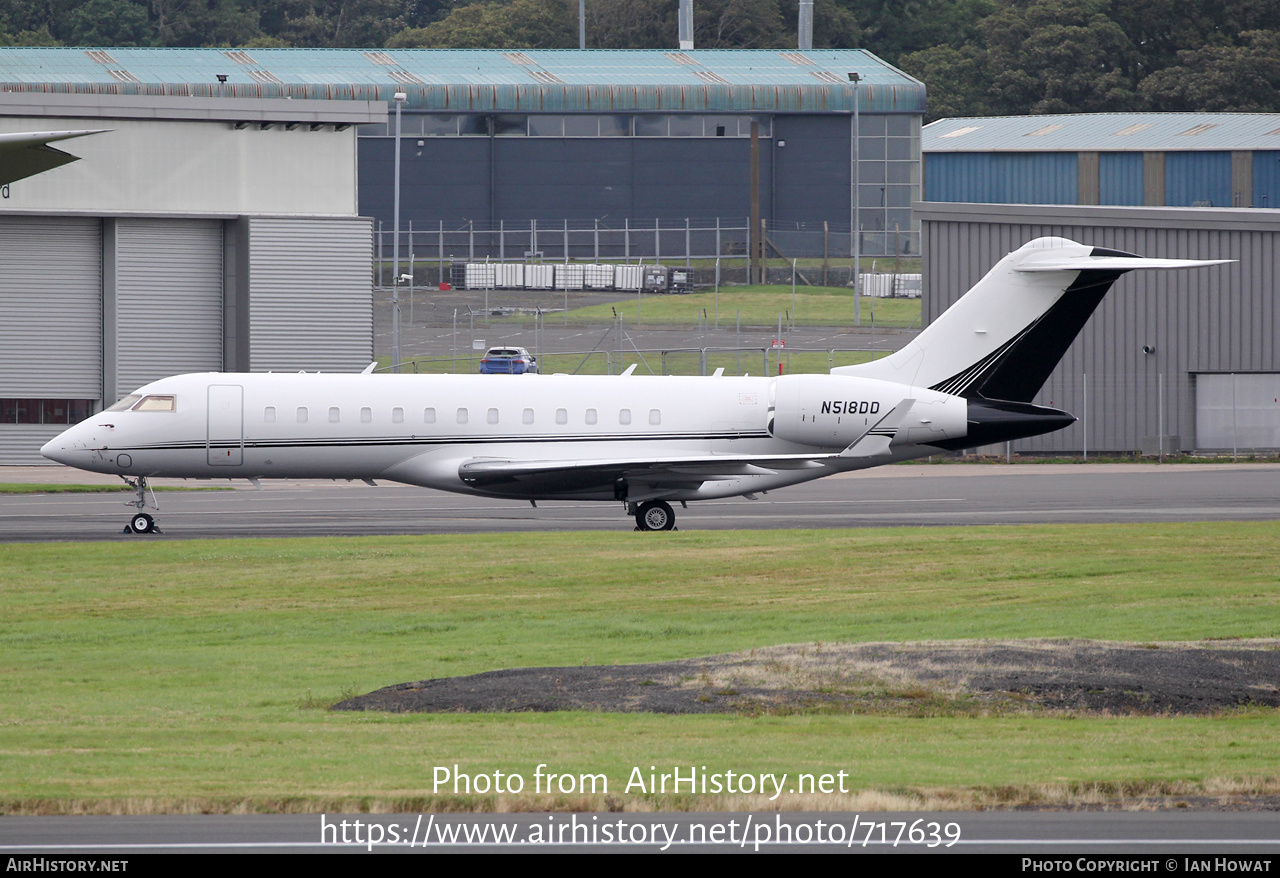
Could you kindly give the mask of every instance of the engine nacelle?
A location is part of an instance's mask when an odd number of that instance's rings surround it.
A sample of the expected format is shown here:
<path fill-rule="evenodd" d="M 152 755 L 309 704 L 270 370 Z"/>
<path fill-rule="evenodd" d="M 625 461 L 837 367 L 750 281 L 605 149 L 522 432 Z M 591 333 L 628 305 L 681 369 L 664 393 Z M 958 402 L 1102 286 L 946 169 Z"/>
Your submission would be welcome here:
<path fill-rule="evenodd" d="M 771 387 L 771 413 L 768 430 L 777 438 L 812 446 L 844 449 L 861 438 L 905 399 L 915 400 L 892 445 L 921 444 L 964 437 L 967 430 L 967 404 L 964 399 L 924 388 L 912 387 L 894 382 L 840 375 L 797 374 L 777 377 Z"/>

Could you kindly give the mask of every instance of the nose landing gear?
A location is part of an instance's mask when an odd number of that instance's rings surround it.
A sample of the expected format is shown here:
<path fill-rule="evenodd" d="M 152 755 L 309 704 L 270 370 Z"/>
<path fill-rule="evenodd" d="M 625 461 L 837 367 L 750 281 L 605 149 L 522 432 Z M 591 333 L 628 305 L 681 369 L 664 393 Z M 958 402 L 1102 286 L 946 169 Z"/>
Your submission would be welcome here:
<path fill-rule="evenodd" d="M 141 534 L 162 533 L 153 516 L 143 511 L 148 505 L 159 511 L 158 503 L 155 498 L 154 491 L 149 485 L 145 476 L 139 476 L 136 481 L 121 476 L 128 486 L 134 489 L 137 496 L 136 500 L 126 501 L 125 505 L 136 507 L 139 511 L 132 516 L 129 522 L 125 527 L 124 533 L 136 533 Z M 150 503 L 146 502 L 148 491 L 151 497 Z"/>

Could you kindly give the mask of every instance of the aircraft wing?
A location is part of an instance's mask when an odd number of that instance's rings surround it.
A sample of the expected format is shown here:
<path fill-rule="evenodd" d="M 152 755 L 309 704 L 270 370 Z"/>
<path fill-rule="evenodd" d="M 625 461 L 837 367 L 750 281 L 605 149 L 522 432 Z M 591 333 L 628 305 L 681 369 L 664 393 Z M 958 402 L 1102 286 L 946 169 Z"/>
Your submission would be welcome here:
<path fill-rule="evenodd" d="M 794 455 L 756 456 L 713 455 L 663 458 L 648 460 L 627 459 L 599 460 L 518 460 L 494 458 L 472 458 L 459 464 L 459 477 L 467 484 L 483 490 L 501 491 L 505 488 L 540 489 L 551 491 L 583 491 L 609 488 L 622 479 L 654 489 L 695 489 L 704 482 L 822 467 L 821 460 L 835 455 L 798 454 Z"/>
<path fill-rule="evenodd" d="M 888 412 L 864 434 L 840 453 L 773 455 L 722 455 L 686 456 L 641 460 L 631 458 L 608 460 L 519 460 L 492 458 L 473 458 L 459 464 L 459 477 L 467 484 L 480 489 L 500 491 L 513 487 L 568 491 L 607 489 L 624 479 L 630 486 L 643 486 L 650 490 L 694 490 L 706 482 L 824 467 L 824 462 L 840 459 L 887 456 L 892 442 L 915 403 L 914 399 L 906 398 Z"/>
<path fill-rule="evenodd" d="M 78 157 L 49 146 L 53 142 L 109 131 L 111 129 L 96 129 L 94 130 L 26 132 L 0 134 L 0 186 L 79 160 Z"/>

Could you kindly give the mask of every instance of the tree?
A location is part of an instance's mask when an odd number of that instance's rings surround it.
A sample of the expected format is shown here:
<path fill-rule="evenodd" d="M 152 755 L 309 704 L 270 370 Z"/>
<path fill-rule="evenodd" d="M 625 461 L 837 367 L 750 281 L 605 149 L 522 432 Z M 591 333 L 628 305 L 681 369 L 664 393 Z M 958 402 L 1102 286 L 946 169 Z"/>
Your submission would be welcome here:
<path fill-rule="evenodd" d="M 67 30 L 64 39 L 68 44 L 80 46 L 131 47 L 148 45 L 150 29 L 147 10 L 129 0 L 88 0 L 71 10 L 66 20 Z"/>
<path fill-rule="evenodd" d="M 992 110 L 1003 113 L 1027 113 L 1099 112 L 1135 109 L 1139 104 L 1134 81 L 1124 70 L 1134 66 L 1136 51 L 1123 30 L 1103 12 L 1107 0 L 1034 0 L 1024 7 L 1011 5 L 983 19 L 977 26 L 987 49 L 984 64 L 990 87 Z"/>
<path fill-rule="evenodd" d="M 1160 70 L 1145 78 L 1139 88 L 1153 110 L 1191 112 L 1280 112 L 1280 30 L 1246 32 L 1241 36 L 1244 46 L 1212 46 L 1178 52 L 1179 64 Z"/>
<path fill-rule="evenodd" d="M 903 55 L 899 60 L 899 65 L 903 71 L 927 84 L 927 97 L 926 122 L 948 117 L 987 115 L 990 111 L 987 99 L 986 75 L 973 48 L 957 49 L 947 46 L 940 46 Z"/>
<path fill-rule="evenodd" d="M 402 30 L 387 41 L 388 48 L 483 48 L 506 49 L 541 48 L 572 48 L 577 46 L 576 4 L 570 4 L 569 0 L 515 0 L 509 3 L 479 3 L 456 9 L 443 19 L 425 27 Z"/>

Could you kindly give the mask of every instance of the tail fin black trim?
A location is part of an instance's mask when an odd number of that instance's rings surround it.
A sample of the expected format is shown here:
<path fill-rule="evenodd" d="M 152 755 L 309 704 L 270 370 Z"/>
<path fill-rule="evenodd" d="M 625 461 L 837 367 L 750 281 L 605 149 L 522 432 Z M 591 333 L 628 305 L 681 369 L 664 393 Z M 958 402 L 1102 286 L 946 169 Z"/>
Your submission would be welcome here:
<path fill-rule="evenodd" d="M 1049 310 L 1006 344 L 979 363 L 935 385 L 931 389 L 967 397 L 1030 402 L 1047 380 L 1100 302 L 1123 271 L 1084 269 Z M 1130 255 L 1095 248 L 1094 255 Z"/>

